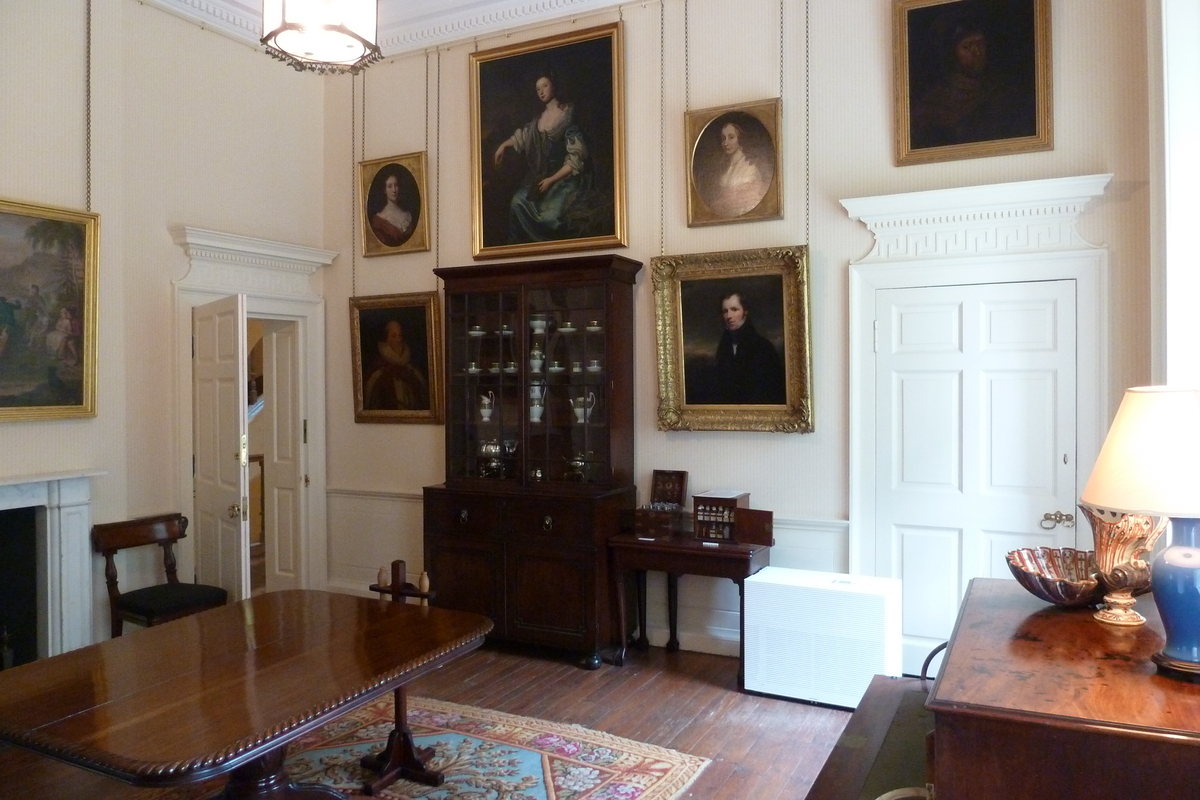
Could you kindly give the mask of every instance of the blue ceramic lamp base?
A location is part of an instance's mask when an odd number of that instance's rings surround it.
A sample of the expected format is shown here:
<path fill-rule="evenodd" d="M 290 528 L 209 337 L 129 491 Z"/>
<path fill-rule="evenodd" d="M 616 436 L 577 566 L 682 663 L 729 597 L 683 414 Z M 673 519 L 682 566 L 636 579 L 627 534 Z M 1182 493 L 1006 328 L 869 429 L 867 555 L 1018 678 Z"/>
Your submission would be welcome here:
<path fill-rule="evenodd" d="M 1152 657 L 1160 674 L 1177 679 L 1200 682 L 1200 518 L 1171 518 L 1171 544 L 1155 557 L 1151 567 L 1151 581 L 1154 599 L 1159 611 L 1166 635 L 1166 646 Z"/>

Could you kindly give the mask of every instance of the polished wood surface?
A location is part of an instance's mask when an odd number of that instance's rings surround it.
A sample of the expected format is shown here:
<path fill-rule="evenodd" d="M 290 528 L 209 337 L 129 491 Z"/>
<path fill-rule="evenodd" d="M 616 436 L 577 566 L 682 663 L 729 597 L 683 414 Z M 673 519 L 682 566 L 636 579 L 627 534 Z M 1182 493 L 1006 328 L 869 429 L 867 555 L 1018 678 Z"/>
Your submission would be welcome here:
<path fill-rule="evenodd" d="M 623 669 L 605 665 L 593 672 L 582 671 L 552 654 L 525 647 L 494 642 L 418 678 L 407 686 L 411 694 L 583 726 L 713 759 L 682 798 L 710 800 L 796 800 L 804 796 L 851 715 L 843 710 L 736 691 L 737 660 L 730 657 L 684 651 L 668 654 L 660 647 L 630 654 Z M 36 754 L 0 744 L 0 784 L 22 800 L 83 796 L 89 800 L 144 800 L 157 790 L 135 788 L 100 775 L 86 773 Z"/>
<path fill-rule="evenodd" d="M 646 631 L 646 570 L 661 571 L 667 574 L 669 630 L 668 652 L 678 650 L 677 624 L 678 608 L 678 576 L 685 574 L 731 579 L 738 585 L 740 604 L 743 600 L 743 580 L 769 565 L 769 547 L 761 545 L 703 542 L 687 536 L 672 535 L 652 537 L 635 534 L 619 534 L 608 539 L 608 546 L 616 593 L 620 649 L 614 663 L 623 664 L 627 642 L 626 623 L 626 577 L 630 571 L 636 574 L 639 631 L 638 648 L 644 650 L 649 646 Z M 739 668 L 739 688 L 743 674 Z M 744 634 L 741 638 L 744 656 Z"/>
<path fill-rule="evenodd" d="M 492 624 L 478 615 L 315 591 L 291 591 L 266 594 L 0 673 L 0 739 L 140 785 L 157 785 L 198 780 L 264 758 L 294 737 L 478 646 Z"/>
<path fill-rule="evenodd" d="M 1192 795 L 1183 779 L 1200 765 L 1200 686 L 1157 675 L 1150 656 L 1165 644 L 1156 605 L 1147 597 L 1137 606 L 1148 622 L 1137 628 L 1110 627 L 1093 619 L 1091 609 L 1065 609 L 1048 605 L 1009 580 L 974 579 L 969 587 L 945 660 L 928 704 L 935 717 L 935 765 L 938 800 L 1006 800 L 1015 797 L 1087 798 L 1091 800 L 1123 800 L 1133 796 L 1183 797 Z"/>

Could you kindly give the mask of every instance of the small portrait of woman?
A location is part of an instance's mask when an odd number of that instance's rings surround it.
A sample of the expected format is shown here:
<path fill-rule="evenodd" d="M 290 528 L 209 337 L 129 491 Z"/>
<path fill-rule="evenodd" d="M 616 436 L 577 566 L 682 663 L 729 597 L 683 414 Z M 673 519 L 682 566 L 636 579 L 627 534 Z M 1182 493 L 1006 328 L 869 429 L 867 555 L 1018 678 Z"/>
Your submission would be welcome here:
<path fill-rule="evenodd" d="M 398 252 L 428 250 L 427 222 L 423 206 L 424 187 L 424 152 L 361 163 L 364 201 L 363 216 L 363 255 L 380 255 Z"/>
<path fill-rule="evenodd" d="M 690 162 L 689 225 L 776 218 L 781 215 L 778 182 L 780 168 L 777 150 L 778 135 L 771 130 L 778 119 L 778 100 L 731 110 L 714 109 L 689 115 L 689 129 L 697 129 L 695 116 L 706 117 L 690 144 Z"/>

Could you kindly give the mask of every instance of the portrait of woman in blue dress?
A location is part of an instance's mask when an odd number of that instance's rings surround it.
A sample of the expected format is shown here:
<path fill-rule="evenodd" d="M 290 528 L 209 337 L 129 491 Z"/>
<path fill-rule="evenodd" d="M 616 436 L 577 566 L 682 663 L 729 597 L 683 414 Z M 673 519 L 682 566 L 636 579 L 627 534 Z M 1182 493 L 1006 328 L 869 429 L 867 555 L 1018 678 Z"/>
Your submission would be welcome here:
<path fill-rule="evenodd" d="M 481 62 L 479 75 L 482 242 L 484 247 L 558 242 L 615 235 L 616 216 L 614 211 L 612 45 L 608 36 Z"/>

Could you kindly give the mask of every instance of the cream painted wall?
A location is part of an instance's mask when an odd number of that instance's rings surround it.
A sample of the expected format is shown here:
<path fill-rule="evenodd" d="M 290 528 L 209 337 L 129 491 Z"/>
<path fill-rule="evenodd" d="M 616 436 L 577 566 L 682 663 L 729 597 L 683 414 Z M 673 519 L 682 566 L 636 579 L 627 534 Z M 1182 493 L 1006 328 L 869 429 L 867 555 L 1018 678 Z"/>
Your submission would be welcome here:
<path fill-rule="evenodd" d="M 1083 234 L 1111 249 L 1108 401 L 1113 409 L 1124 387 L 1149 378 L 1149 228 L 1145 0 L 1053 1 L 1056 148 L 1051 152 L 900 168 L 892 166 L 891 4 L 872 0 L 809 3 L 812 52 L 805 57 L 805 4 L 787 0 L 784 11 L 785 219 L 689 230 L 684 207 L 683 112 L 779 95 L 779 5 L 765 0 L 748 0 L 732 16 L 722 0 L 689 0 L 689 57 L 685 59 L 683 1 L 631 3 L 623 9 L 377 63 L 357 79 L 298 74 L 254 50 L 133 0 L 94 0 L 93 209 L 101 214 L 100 367 L 97 419 L 0 425 L 1 477 L 73 469 L 106 469 L 95 485 L 95 519 L 103 521 L 178 507 L 172 446 L 182 420 L 172 418 L 172 283 L 187 266 L 166 228 L 183 224 L 334 250 L 343 254 L 326 273 L 331 585 L 357 588 L 375 577 L 377 566 L 399 555 L 415 570 L 420 557 L 420 488 L 443 479 L 442 427 L 354 424 L 350 386 L 348 296 L 437 290 L 431 267 L 470 263 L 468 60 L 471 51 L 625 18 L 630 246 L 622 253 L 648 263 L 661 246 L 670 254 L 793 244 L 811 240 L 816 433 L 809 435 L 657 432 L 653 297 L 644 271 L 636 289 L 637 479 L 644 500 L 653 468 L 689 469 L 693 491 L 736 484 L 751 491 L 753 504 L 777 512 L 777 564 L 843 569 L 847 507 L 847 264 L 870 249 L 870 236 L 837 205 L 845 197 L 1103 172 L 1116 174 L 1107 194 L 1084 213 Z M 0 4 L 0 141 L 0 197 L 78 208 L 84 207 L 84 0 Z M 355 161 L 428 149 L 436 249 L 428 253 L 367 259 L 350 255 L 361 247 L 355 211 Z M 683 585 L 684 646 L 719 649 L 736 625 L 733 585 L 689 578 Z M 809 97 L 811 211 L 805 214 L 805 96 Z M 154 567 L 134 558 L 129 583 L 146 582 Z"/>
<path fill-rule="evenodd" d="M 623 18 L 626 54 L 626 117 L 630 246 L 622 253 L 646 263 L 636 291 L 636 476 L 644 502 L 652 469 L 688 469 L 692 491 L 731 486 L 749 489 L 753 506 L 774 509 L 779 530 L 776 564 L 845 570 L 845 522 L 848 512 L 848 263 L 868 252 L 872 238 L 838 203 L 841 198 L 1112 171 L 1110 190 L 1084 212 L 1082 234 L 1111 252 L 1108 401 L 1114 406 L 1125 386 L 1149 379 L 1149 219 L 1145 9 L 1142 0 L 1052 3 L 1055 148 L 1049 152 L 904 167 L 894 167 L 891 4 L 872 0 L 809 3 L 811 54 L 805 55 L 805 4 L 786 1 L 783 13 L 784 220 L 690 229 L 686 226 L 683 112 L 780 95 L 780 5 L 766 0 L 741 3 L 735 15 L 722 0 L 690 0 L 686 36 L 683 0 L 665 0 L 665 27 L 660 27 L 660 4 L 652 2 L 384 61 L 364 73 L 364 80 L 332 79 L 326 101 L 327 248 L 351 252 L 353 162 L 428 149 L 435 224 L 435 252 L 341 261 L 327 276 L 330 437 L 331 579 L 353 588 L 391 557 L 382 548 L 389 535 L 409 562 L 420 550 L 420 487 L 443 479 L 441 427 L 356 425 L 351 412 L 347 296 L 437 289 L 431 267 L 470 264 L 469 53 Z M 656 429 L 657 393 L 653 295 L 646 272 L 662 241 L 669 255 L 804 243 L 807 229 L 811 252 L 815 433 L 808 435 L 724 432 L 661 432 Z M 713 641 L 736 636 L 737 591 L 705 578 L 683 583 L 681 624 L 685 647 L 729 649 Z M 339 533 L 338 513 L 354 519 L 390 520 L 368 537 Z M 811 211 L 806 220 L 806 165 L 811 177 Z M 805 97 L 809 98 L 809 147 L 805 148 Z M 660 40 L 666 70 L 660 82 Z"/>
<path fill-rule="evenodd" d="M 92 209 L 100 214 L 98 399 L 96 419 L 0 424 L 0 477 L 89 468 L 106 471 L 92 483 L 94 523 L 177 509 L 181 504 L 174 465 L 177 427 L 185 422 L 174 418 L 173 370 L 190 366 L 172 364 L 174 322 L 172 282 L 186 270 L 186 260 L 168 233 L 168 225 L 182 224 L 315 246 L 323 243 L 323 80 L 295 73 L 250 48 L 133 0 L 93 0 Z M 0 197 L 79 209 L 85 207 L 85 0 L 57 0 L 53 3 L 0 3 L 0 94 L 6 110 L 0 117 Z M 132 552 L 120 570 L 123 586 L 134 587 L 155 581 L 162 561 L 155 553 Z M 92 581 L 97 621 L 108 619 L 101 560 Z"/>

